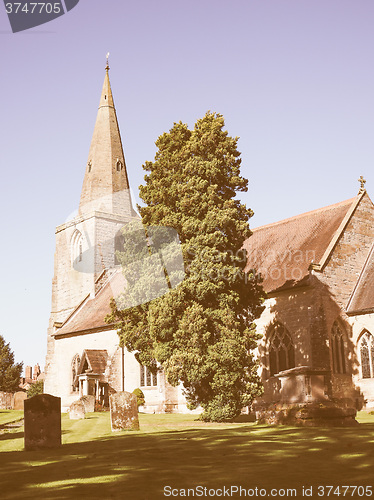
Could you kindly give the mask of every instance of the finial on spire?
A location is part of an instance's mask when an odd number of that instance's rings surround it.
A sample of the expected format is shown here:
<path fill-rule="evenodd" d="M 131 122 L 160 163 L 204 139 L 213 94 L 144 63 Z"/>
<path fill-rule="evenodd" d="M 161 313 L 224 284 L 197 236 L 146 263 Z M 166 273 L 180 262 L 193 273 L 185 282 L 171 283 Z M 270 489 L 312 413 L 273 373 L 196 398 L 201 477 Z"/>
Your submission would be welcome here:
<path fill-rule="evenodd" d="M 108 52 L 106 56 L 106 68 L 104 68 L 108 71 L 110 69 L 109 64 L 109 59 L 110 53 Z"/>
<path fill-rule="evenodd" d="M 361 175 L 359 179 L 358 178 L 358 182 L 360 182 L 360 187 L 359 194 L 363 193 L 364 191 L 365 193 L 365 185 L 366 181 L 362 175 Z"/>

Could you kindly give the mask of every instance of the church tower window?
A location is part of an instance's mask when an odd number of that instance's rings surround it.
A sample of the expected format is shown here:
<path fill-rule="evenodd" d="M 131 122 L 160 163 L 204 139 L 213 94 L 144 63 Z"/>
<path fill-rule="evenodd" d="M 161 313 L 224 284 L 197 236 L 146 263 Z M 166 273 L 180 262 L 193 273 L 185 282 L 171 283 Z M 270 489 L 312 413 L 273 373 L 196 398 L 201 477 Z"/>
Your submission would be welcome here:
<path fill-rule="evenodd" d="M 374 378 L 374 337 L 366 330 L 361 337 L 359 343 L 359 350 L 360 354 L 361 368 L 362 378 Z"/>
<path fill-rule="evenodd" d="M 332 328 L 331 335 L 331 342 L 332 364 L 332 369 L 333 373 L 340 374 L 345 374 L 346 372 L 345 351 L 343 330 L 339 325 L 337 321 L 335 321 Z"/>
<path fill-rule="evenodd" d="M 79 230 L 75 230 L 72 237 L 71 242 L 71 258 L 73 267 L 78 263 L 82 261 L 83 257 L 83 238 L 82 234 Z"/>
<path fill-rule="evenodd" d="M 280 323 L 276 323 L 270 327 L 268 335 L 269 342 L 268 347 L 269 356 L 270 376 L 285 370 L 290 369 L 295 367 L 295 352 L 293 343 L 290 335 L 286 328 Z"/>

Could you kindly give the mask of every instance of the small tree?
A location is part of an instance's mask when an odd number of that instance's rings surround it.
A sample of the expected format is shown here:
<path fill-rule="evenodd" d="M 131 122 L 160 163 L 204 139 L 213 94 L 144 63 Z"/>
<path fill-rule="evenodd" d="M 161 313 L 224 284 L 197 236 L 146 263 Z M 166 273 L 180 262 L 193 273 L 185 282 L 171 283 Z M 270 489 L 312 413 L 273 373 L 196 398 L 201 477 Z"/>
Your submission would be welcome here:
<path fill-rule="evenodd" d="M 23 367 L 23 363 L 15 363 L 14 353 L 11 351 L 9 343 L 6 343 L 4 338 L 0 335 L 0 391 L 9 392 L 16 392 L 19 388 L 20 380 L 22 372 Z"/>
<path fill-rule="evenodd" d="M 44 381 L 40 380 L 31 385 L 31 386 L 27 391 L 27 397 L 30 398 L 37 395 L 42 394 L 43 394 L 44 388 Z"/>

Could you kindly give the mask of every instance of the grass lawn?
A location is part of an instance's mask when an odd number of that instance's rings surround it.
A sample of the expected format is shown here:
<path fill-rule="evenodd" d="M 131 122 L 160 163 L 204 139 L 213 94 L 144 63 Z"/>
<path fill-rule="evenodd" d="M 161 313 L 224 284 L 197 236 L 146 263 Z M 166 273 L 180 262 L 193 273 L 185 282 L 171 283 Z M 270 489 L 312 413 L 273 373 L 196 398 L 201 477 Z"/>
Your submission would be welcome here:
<path fill-rule="evenodd" d="M 362 426 L 351 428 L 319 428 L 271 427 L 245 422 L 225 424 L 207 424 L 197 421 L 195 415 L 140 415 L 141 432 L 111 433 L 108 413 L 91 413 L 85 420 L 72 421 L 64 414 L 62 418 L 63 446 L 56 450 L 23 452 L 23 427 L 12 429 L 0 435 L 0 498 L 5 500 L 18 499 L 139 499 L 149 500 L 168 497 L 163 495 L 165 485 L 180 489 L 194 488 L 199 485 L 214 489 L 236 485 L 248 489 L 257 487 L 267 489 L 266 497 L 272 488 L 297 489 L 298 494 L 292 498 L 302 498 L 302 486 L 314 487 L 313 498 L 322 498 L 317 495 L 317 485 L 374 485 L 374 416 L 363 413 L 358 416 Z M 0 412 L 0 424 L 4 419 L 17 420 L 20 412 Z M 350 491 L 345 497 L 352 498 Z"/>
<path fill-rule="evenodd" d="M 23 418 L 23 411 L 4 410 L 0 410 L 0 427 L 5 424 L 13 422 Z M 1 449 L 1 444 L 0 446 L 0 451 Z"/>

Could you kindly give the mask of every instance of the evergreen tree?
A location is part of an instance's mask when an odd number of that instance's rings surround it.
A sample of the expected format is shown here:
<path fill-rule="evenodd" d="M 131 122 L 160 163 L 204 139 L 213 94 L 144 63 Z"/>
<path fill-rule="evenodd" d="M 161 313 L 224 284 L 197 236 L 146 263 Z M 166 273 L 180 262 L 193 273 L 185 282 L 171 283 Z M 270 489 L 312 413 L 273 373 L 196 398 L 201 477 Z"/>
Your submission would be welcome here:
<path fill-rule="evenodd" d="M 39 380 L 31 385 L 29 389 L 27 391 L 27 397 L 30 398 L 40 394 L 43 394 L 44 390 L 44 382 L 43 380 Z"/>
<path fill-rule="evenodd" d="M 10 348 L 10 345 L 6 343 L 4 338 L 0 335 L 0 391 L 9 392 L 16 392 L 19 388 L 20 380 L 22 372 L 23 367 L 23 363 L 14 363 L 14 355 Z"/>
<path fill-rule="evenodd" d="M 146 184 L 140 187 L 140 195 L 147 206 L 138 207 L 145 227 L 166 226 L 175 229 L 179 236 L 185 265 L 185 278 L 183 282 L 160 297 L 145 303 L 125 309 L 112 302 L 112 313 L 106 320 L 116 322 L 122 342 L 128 350 L 137 352 L 138 361 L 153 370 L 160 364 L 172 386 L 182 381 L 190 410 L 201 404 L 204 411 L 201 418 L 205 420 L 220 421 L 232 419 L 263 390 L 257 374 L 257 364 L 251 352 L 256 347 L 258 338 L 253 321 L 262 313 L 263 290 L 255 273 L 243 273 L 246 262 L 246 252 L 242 248 L 243 241 L 251 235 L 248 222 L 253 213 L 235 198 L 237 191 L 246 191 L 248 181 L 240 175 L 240 154 L 237 149 L 237 138 L 229 137 L 221 115 L 208 112 L 191 130 L 181 122 L 174 125 L 170 132 L 160 136 L 155 144 L 158 148 L 154 162 L 146 162 L 143 168 L 147 171 Z M 132 273 L 128 265 L 139 252 L 126 236 L 124 251 L 119 257 L 123 265 L 125 276 L 139 288 L 147 289 L 147 276 Z"/>

